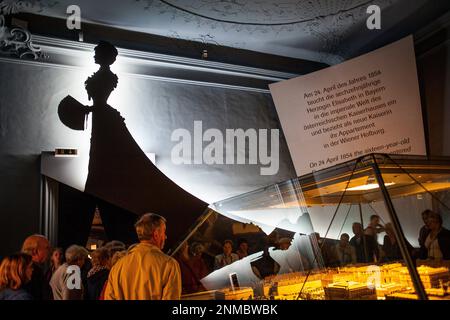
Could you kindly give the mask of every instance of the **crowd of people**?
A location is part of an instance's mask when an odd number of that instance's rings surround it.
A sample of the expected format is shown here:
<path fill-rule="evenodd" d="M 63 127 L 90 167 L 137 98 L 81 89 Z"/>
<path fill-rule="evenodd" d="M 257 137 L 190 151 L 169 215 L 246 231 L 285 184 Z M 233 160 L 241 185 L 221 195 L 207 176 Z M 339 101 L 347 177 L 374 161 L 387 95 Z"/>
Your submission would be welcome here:
<path fill-rule="evenodd" d="M 320 235 L 316 234 L 325 266 L 330 267 L 342 266 L 359 263 L 386 262 L 403 260 L 399 242 L 392 223 L 387 223 L 383 226 L 378 215 L 371 215 L 369 225 L 364 229 L 361 223 L 357 222 L 353 223 L 352 230 L 354 235 L 352 238 L 346 233 L 341 234 L 338 244 L 334 244 L 328 239 L 321 239 Z M 450 231 L 443 227 L 443 220 L 440 214 L 427 209 L 422 214 L 424 224 L 420 230 L 418 239 L 419 247 L 420 248 L 416 249 L 406 241 L 407 248 L 413 259 L 434 260 L 446 260 L 450 259 Z M 381 244 L 378 238 L 379 233 L 386 233 Z"/>
<path fill-rule="evenodd" d="M 185 241 L 180 247 L 174 258 L 163 253 L 166 236 L 166 220 L 161 216 L 149 213 L 140 217 L 135 226 L 139 242 L 127 248 L 125 244 L 119 241 L 112 241 L 90 253 L 82 246 L 72 245 L 64 251 L 60 248 L 51 249 L 48 239 L 42 235 L 32 235 L 25 239 L 20 252 L 5 257 L 0 264 L 0 300 L 149 300 L 180 299 L 181 295 L 205 290 L 200 280 L 214 270 L 222 268 L 250 255 L 247 239 L 238 239 L 235 252 L 233 240 L 224 240 L 221 252 L 213 258 L 213 267 L 206 261 L 204 245 L 197 242 L 190 245 Z M 332 267 L 358 263 L 382 262 L 402 260 L 402 255 L 395 230 L 390 222 L 382 225 L 379 216 L 373 214 L 366 229 L 358 222 L 352 224 L 353 237 L 343 233 L 337 243 L 333 244 L 327 239 L 321 238 L 319 234 L 315 234 L 325 266 Z M 422 214 L 424 224 L 419 233 L 419 248 L 415 249 L 408 244 L 408 249 L 415 259 L 450 259 L 450 231 L 443 227 L 442 215 L 426 209 Z M 280 269 L 275 262 L 269 271 L 254 263 L 252 267 L 261 279 L 268 273 L 275 272 Z M 276 245 L 279 250 L 287 250 L 291 244 L 291 238 L 278 239 Z M 378 237 L 379 233 L 385 233 L 383 244 L 379 244 Z M 266 244 L 262 258 L 270 259 Z"/>
<path fill-rule="evenodd" d="M 153 250 L 148 254 L 149 260 L 146 266 L 141 264 L 135 265 L 143 268 L 142 274 L 153 273 L 156 279 L 160 278 L 159 272 L 167 266 L 162 266 L 156 271 L 153 259 L 155 252 L 161 256 L 166 256 L 160 251 L 164 245 L 165 235 L 164 218 L 153 214 L 143 215 L 136 225 L 136 229 L 140 235 L 140 243 L 127 248 L 125 244 L 119 241 L 112 241 L 90 253 L 84 247 L 77 245 L 70 246 L 64 252 L 62 248 L 51 249 L 49 241 L 45 236 L 36 234 L 25 239 L 20 253 L 15 253 L 4 258 L 0 265 L 0 300 L 93 300 L 124 299 L 145 299 L 151 297 L 145 296 L 134 296 L 134 286 L 128 287 L 128 291 L 121 290 L 126 287 L 126 283 L 119 283 L 119 290 L 125 294 L 120 297 L 117 288 L 117 276 L 115 265 L 122 259 L 126 261 L 133 257 L 139 257 L 136 253 L 136 249 L 146 245 Z M 172 261 L 175 281 L 173 291 L 176 295 L 178 267 L 174 259 L 167 256 L 167 260 Z M 126 273 L 139 277 L 139 273 L 129 269 L 123 268 L 119 271 L 121 280 L 126 280 Z M 153 298 L 167 298 L 160 292 L 155 292 Z M 148 282 L 143 278 L 139 280 L 143 285 Z M 170 287 L 165 291 L 172 292 Z M 169 296 L 174 299 L 178 296 Z"/>

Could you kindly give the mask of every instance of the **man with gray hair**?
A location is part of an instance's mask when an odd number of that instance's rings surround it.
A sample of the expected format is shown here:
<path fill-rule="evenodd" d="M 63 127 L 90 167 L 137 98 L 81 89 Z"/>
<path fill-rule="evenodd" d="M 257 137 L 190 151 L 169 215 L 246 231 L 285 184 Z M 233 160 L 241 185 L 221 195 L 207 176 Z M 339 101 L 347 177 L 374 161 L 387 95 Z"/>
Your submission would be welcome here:
<path fill-rule="evenodd" d="M 48 282 L 45 277 L 43 269 L 43 265 L 49 259 L 50 245 L 48 240 L 45 236 L 38 234 L 33 234 L 24 240 L 21 251 L 28 254 L 32 257 L 33 267 L 32 279 L 25 285 L 25 289 L 30 293 L 34 300 L 51 300 L 51 289 Z"/>
<path fill-rule="evenodd" d="M 50 280 L 50 285 L 53 291 L 54 300 L 83 300 L 83 292 L 84 290 L 81 278 L 81 270 L 88 256 L 88 251 L 83 247 L 76 245 L 72 245 L 66 250 L 65 254 L 66 262 L 57 269 Z"/>
<path fill-rule="evenodd" d="M 166 238 L 166 219 L 156 214 L 147 213 L 140 218 L 135 225 L 138 238 L 140 243 L 131 248 L 128 253 L 115 264 L 111 269 L 104 295 L 105 300 L 175 300 L 180 299 L 181 293 L 181 275 L 180 268 L 176 260 L 162 252 Z"/>

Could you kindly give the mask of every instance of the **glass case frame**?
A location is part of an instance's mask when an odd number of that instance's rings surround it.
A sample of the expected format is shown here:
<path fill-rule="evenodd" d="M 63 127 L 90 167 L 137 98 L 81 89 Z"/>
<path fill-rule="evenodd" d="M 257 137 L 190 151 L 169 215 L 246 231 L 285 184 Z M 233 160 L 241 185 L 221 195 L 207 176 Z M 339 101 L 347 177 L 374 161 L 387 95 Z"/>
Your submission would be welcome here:
<path fill-rule="evenodd" d="M 199 218 L 198 222 L 191 230 L 189 234 L 177 248 L 174 253 L 197 232 L 199 228 L 215 211 L 237 220 L 246 223 L 254 223 L 263 228 L 267 225 L 253 215 L 245 217 L 238 213 L 244 211 L 250 213 L 267 208 L 273 209 L 292 206 L 305 213 L 311 205 L 320 205 L 333 204 L 337 206 L 326 233 L 325 238 L 332 225 L 338 211 L 342 204 L 359 204 L 359 208 L 362 222 L 361 203 L 371 201 L 376 197 L 381 197 L 390 220 L 402 255 L 418 299 L 427 300 L 428 296 L 420 277 L 410 250 L 403 228 L 392 199 L 400 195 L 413 195 L 417 193 L 427 193 L 449 212 L 448 206 L 435 196 L 433 192 L 450 189 L 450 170 L 450 158 L 430 158 L 422 156 L 407 156 L 379 154 L 371 154 L 303 176 L 257 190 L 212 204 L 207 212 Z M 444 177 L 444 181 L 424 181 L 433 177 Z M 422 175 L 427 177 L 421 180 Z M 361 185 L 367 187 L 360 189 Z"/>

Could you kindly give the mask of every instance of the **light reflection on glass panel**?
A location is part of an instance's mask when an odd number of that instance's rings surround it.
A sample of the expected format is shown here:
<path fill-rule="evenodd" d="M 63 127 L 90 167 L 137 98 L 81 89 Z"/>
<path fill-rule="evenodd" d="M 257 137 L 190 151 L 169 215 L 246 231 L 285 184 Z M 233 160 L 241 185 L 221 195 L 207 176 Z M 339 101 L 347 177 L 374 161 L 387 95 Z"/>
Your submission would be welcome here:
<path fill-rule="evenodd" d="M 405 165 L 401 168 L 386 156 L 365 157 L 359 162 L 353 161 L 216 203 L 212 206 L 217 216 L 210 226 L 210 240 L 202 239 L 207 243 L 216 243 L 208 246 L 212 259 L 222 253 L 222 242 L 227 239 L 233 240 L 236 252 L 238 238 L 246 238 L 249 243 L 249 256 L 211 272 L 201 280 L 206 290 L 216 290 L 231 299 L 239 297 L 240 292 L 253 292 L 251 298 L 264 299 L 417 299 L 415 288 L 398 244 L 399 240 L 392 226 L 391 216 L 373 170 L 375 163 L 379 166 L 404 235 L 408 243 L 407 252 L 416 260 L 419 256 L 419 231 L 423 224 L 421 212 L 430 208 L 440 213 L 445 228 L 449 222 L 450 160 L 434 162 L 420 157 L 393 157 Z M 449 263 L 444 261 L 424 264 L 418 259 L 419 274 L 428 295 L 434 299 L 448 294 L 444 292 L 450 279 Z M 189 241 L 202 241 L 198 234 Z M 241 289 L 232 285 L 234 279 Z M 351 253 L 350 246 L 355 252 L 355 258 Z"/>

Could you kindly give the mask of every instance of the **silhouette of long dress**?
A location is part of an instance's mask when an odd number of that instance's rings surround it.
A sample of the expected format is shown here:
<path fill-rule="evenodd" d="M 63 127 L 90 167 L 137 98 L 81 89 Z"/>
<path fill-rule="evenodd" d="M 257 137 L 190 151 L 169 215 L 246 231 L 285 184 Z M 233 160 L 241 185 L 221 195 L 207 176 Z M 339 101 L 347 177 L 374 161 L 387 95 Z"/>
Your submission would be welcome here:
<path fill-rule="evenodd" d="M 93 106 L 85 110 L 92 113 L 92 128 L 88 178 L 85 185 L 85 192 L 95 196 L 140 215 L 146 212 L 152 212 L 165 216 L 167 221 L 168 246 L 180 238 L 202 213 L 206 209 L 207 204 L 184 190 L 162 173 L 148 158 L 135 141 L 126 126 L 124 119 L 117 110 L 107 104 L 107 99 L 116 86 L 118 81 L 116 75 L 110 71 L 109 67 L 115 60 L 116 50 L 112 45 L 102 42 L 96 48 L 95 62 L 100 64 L 100 69 L 85 81 L 88 97 L 93 99 Z"/>

